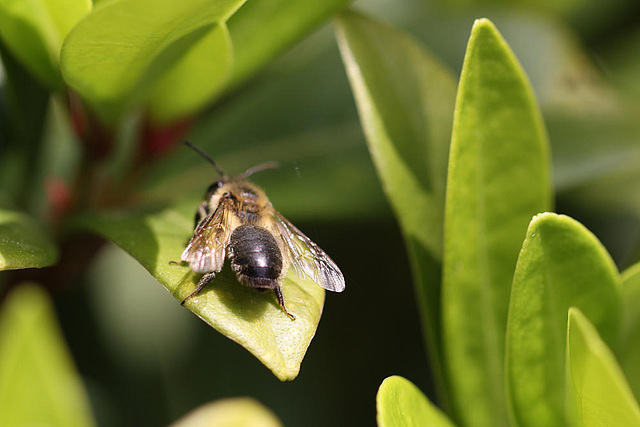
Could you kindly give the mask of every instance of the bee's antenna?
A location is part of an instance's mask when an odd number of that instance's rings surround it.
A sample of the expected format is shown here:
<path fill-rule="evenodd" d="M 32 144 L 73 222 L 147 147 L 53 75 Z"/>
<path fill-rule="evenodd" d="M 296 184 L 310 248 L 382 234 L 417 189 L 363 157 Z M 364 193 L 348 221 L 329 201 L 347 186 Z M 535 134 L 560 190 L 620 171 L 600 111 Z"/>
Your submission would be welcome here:
<path fill-rule="evenodd" d="M 206 153 L 203 150 L 186 140 L 183 140 L 182 143 L 198 153 L 210 163 L 212 164 L 217 171 L 221 176 L 225 176 L 225 174 L 217 163 Z"/>
<path fill-rule="evenodd" d="M 239 176 L 239 178 L 244 179 L 258 172 L 268 169 L 274 169 L 279 167 L 279 164 L 276 162 L 266 162 L 261 164 L 260 164 L 251 168 L 247 170 Z"/>

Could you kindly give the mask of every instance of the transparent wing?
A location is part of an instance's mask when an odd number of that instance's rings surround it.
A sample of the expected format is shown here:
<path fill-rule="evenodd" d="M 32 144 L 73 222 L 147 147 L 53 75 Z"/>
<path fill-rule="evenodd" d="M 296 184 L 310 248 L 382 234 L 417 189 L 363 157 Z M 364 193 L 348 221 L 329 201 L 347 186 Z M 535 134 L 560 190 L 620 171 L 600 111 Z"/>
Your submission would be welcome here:
<path fill-rule="evenodd" d="M 194 235 L 181 255 L 181 261 L 188 263 L 190 268 L 197 273 L 220 272 L 224 263 L 226 246 L 230 235 L 229 213 L 230 201 L 222 197 L 215 211 L 201 219 L 195 228 Z"/>
<path fill-rule="evenodd" d="M 342 292 L 345 288 L 345 283 L 344 278 L 340 270 L 333 260 L 319 247 L 285 218 L 277 212 L 275 212 L 275 220 L 286 248 L 289 252 L 291 262 L 291 266 L 299 277 L 303 279 L 307 276 L 321 287 L 327 290 L 337 292 Z"/>

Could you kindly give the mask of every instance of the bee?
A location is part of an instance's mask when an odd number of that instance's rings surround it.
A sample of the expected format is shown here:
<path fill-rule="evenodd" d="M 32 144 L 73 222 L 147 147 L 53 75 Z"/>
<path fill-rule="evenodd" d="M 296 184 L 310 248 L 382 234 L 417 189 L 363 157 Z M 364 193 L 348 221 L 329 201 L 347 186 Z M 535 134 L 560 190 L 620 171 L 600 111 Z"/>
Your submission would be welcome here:
<path fill-rule="evenodd" d="M 278 166 L 273 163 L 267 163 L 251 168 L 237 177 L 228 177 L 212 158 L 188 141 L 183 142 L 212 164 L 219 174 L 219 178 L 209 186 L 204 199 L 196 213 L 194 234 L 181 255 L 181 264 L 187 263 L 194 273 L 203 274 L 194 291 L 182 301 L 181 305 L 200 292 L 222 269 L 226 255 L 239 282 L 260 292 L 273 290 L 280 307 L 292 321 L 296 317 L 287 310 L 281 289 L 282 279 L 291 267 L 301 279 L 308 277 L 321 287 L 329 291 L 342 292 L 345 288 L 344 277 L 336 264 L 323 250 L 278 212 L 274 208 L 263 190 L 247 178 L 258 171 Z"/>

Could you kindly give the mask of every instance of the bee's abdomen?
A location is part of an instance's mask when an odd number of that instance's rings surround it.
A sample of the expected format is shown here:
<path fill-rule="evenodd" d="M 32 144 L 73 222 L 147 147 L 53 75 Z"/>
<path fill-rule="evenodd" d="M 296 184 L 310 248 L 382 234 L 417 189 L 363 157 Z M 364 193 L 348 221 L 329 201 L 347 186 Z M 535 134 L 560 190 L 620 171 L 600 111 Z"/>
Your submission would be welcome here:
<path fill-rule="evenodd" d="M 253 225 L 242 225 L 234 230 L 230 237 L 228 248 L 231 264 L 238 277 L 239 281 L 245 285 L 260 289 L 272 289 L 277 286 L 282 269 L 282 255 L 279 247 L 275 239 L 269 231 L 261 227 Z"/>

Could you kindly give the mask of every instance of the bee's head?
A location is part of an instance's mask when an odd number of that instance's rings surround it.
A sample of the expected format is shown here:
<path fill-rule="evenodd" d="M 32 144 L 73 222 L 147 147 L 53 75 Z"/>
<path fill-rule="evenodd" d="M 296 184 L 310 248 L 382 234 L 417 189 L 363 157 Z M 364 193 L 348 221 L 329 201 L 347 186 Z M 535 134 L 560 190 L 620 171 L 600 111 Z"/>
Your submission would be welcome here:
<path fill-rule="evenodd" d="M 206 192 L 207 197 L 209 197 L 215 194 L 222 186 L 228 182 L 228 180 L 226 177 L 222 177 L 212 183 L 207 189 L 207 194 Z"/>

